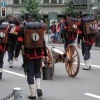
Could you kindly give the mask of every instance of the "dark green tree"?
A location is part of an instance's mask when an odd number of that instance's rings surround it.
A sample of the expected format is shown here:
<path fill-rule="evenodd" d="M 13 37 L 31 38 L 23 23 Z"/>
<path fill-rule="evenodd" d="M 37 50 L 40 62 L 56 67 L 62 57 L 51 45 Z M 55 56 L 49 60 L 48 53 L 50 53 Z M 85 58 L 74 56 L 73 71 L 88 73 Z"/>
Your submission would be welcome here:
<path fill-rule="evenodd" d="M 38 19 L 42 18 L 42 15 L 39 14 L 39 10 L 41 10 L 37 7 L 39 7 L 39 0 L 23 0 L 22 4 L 23 8 L 23 10 L 21 10 L 22 14 L 26 13 L 24 12 L 28 12 L 32 13 L 33 16 L 35 20 L 40 20 Z"/>
<path fill-rule="evenodd" d="M 74 11 L 73 6 L 73 2 L 71 2 L 65 1 L 64 5 L 65 5 L 64 9 L 63 7 L 61 12 L 64 14 L 66 14 L 66 13 L 71 15 L 72 17 L 76 17 L 78 13 Z"/>

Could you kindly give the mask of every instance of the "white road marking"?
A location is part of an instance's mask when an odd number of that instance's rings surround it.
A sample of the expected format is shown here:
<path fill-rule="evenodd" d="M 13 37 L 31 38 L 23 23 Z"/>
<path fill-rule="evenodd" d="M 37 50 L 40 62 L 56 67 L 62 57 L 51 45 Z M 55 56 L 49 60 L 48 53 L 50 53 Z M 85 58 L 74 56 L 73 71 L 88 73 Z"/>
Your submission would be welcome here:
<path fill-rule="evenodd" d="M 83 94 L 97 99 L 100 99 L 100 96 L 93 94 L 89 93 L 85 93 Z"/>
<path fill-rule="evenodd" d="M 15 75 L 22 77 L 25 77 L 25 75 L 14 72 L 6 70 L 3 70 L 4 72 L 9 73 Z"/>
<path fill-rule="evenodd" d="M 27 77 L 25 75 L 14 72 L 6 70 L 3 70 L 4 72 L 12 74 L 18 76 L 23 77 Z M 98 65 L 92 65 L 92 67 L 100 68 L 100 66 Z M 86 65 L 84 63 L 80 63 L 80 65 Z"/>
<path fill-rule="evenodd" d="M 90 65 L 93 67 L 100 68 L 100 65 Z M 84 63 L 80 63 L 80 65 L 86 65 Z"/>

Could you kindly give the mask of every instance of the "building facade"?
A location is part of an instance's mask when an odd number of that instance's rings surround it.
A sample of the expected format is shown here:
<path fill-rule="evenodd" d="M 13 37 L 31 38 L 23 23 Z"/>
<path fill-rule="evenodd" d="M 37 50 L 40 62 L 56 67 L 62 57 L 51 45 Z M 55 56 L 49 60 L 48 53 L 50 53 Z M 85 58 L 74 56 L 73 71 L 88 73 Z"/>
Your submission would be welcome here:
<path fill-rule="evenodd" d="M 64 2 L 67 1 L 72 1 L 74 6 L 73 7 L 75 11 L 80 11 L 80 10 L 84 12 L 85 13 L 86 13 L 87 7 L 87 0 L 39 0 L 40 4 L 39 9 L 40 7 L 40 14 L 43 14 L 44 16 L 48 15 L 49 12 L 57 12 L 58 16 L 62 15 L 61 11 L 63 7 L 64 8 L 65 7 Z M 7 7 L 6 13 L 7 15 L 12 14 L 18 14 L 16 15 L 21 14 L 21 9 L 23 9 L 22 6 L 22 2 L 25 0 L 0 0 L 1 4 L 2 2 L 6 2 L 6 9 Z"/>
<path fill-rule="evenodd" d="M 87 0 L 39 0 L 40 4 L 39 6 L 40 12 L 39 12 L 42 16 L 43 14 L 44 20 L 47 24 L 49 24 L 49 20 L 52 19 L 56 19 L 54 18 L 58 19 L 62 19 L 63 17 L 63 16 L 62 12 L 61 12 L 64 7 L 65 9 L 65 5 L 64 3 L 65 1 L 72 2 L 73 2 L 73 7 L 76 12 L 79 12 L 80 10 L 84 13 L 87 13 Z M 6 15 L 20 15 L 21 13 L 21 9 L 23 9 L 22 4 L 22 2 L 25 0 L 0 0 L 1 5 L 2 7 L 2 2 L 5 2 L 6 4 Z"/>
<path fill-rule="evenodd" d="M 53 12 L 51 11 L 61 13 L 61 10 L 64 5 L 64 0 L 39 0 L 40 2 L 40 6 L 39 7 L 40 9 L 40 13 L 46 15 L 49 13 L 47 12 Z M 20 12 L 22 8 L 22 4 L 23 0 L 0 0 L 1 4 L 2 2 L 6 2 L 6 6 L 7 10 L 6 13 L 7 15 L 12 14 L 21 14 L 21 12 Z"/>
<path fill-rule="evenodd" d="M 61 11 L 63 10 L 61 9 L 65 7 L 64 2 L 67 0 L 39 0 L 40 4 L 39 6 L 40 12 L 38 12 L 42 15 L 43 15 L 45 22 L 48 22 L 47 25 L 49 22 L 48 15 L 52 15 L 52 19 L 54 17 L 55 19 L 54 15 L 58 17 L 56 18 L 62 18 L 63 16 Z M 0 0 L 0 1 L 2 7 L 2 2 L 5 2 L 6 4 L 5 8 L 6 6 L 6 15 L 20 15 L 21 13 L 21 9 L 23 9 L 22 4 L 22 2 L 25 0 Z M 66 1 L 70 1 L 72 0 L 68 0 Z M 52 14 L 49 14 L 50 13 Z M 51 16 L 50 17 L 51 19 Z"/>
<path fill-rule="evenodd" d="M 100 20 L 100 0 L 87 0 L 88 4 L 87 7 L 87 11 L 89 16 L 93 16 L 95 19 Z"/>

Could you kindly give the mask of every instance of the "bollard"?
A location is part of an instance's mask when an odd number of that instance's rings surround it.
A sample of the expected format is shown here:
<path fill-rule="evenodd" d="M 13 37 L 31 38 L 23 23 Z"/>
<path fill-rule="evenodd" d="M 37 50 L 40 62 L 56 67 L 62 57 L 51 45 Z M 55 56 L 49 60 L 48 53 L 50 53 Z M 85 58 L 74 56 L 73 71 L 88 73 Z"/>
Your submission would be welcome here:
<path fill-rule="evenodd" d="M 21 92 L 21 88 L 17 87 L 15 88 L 13 88 L 14 96 L 14 100 L 21 100 L 20 96 Z"/>

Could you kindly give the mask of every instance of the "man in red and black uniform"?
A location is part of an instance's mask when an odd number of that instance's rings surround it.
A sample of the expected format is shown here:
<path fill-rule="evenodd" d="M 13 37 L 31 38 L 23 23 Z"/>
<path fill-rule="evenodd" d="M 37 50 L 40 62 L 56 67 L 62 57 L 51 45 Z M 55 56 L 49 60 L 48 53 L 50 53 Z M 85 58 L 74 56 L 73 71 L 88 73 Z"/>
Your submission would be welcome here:
<path fill-rule="evenodd" d="M 90 51 L 94 42 L 95 42 L 95 35 L 93 34 L 88 34 L 90 35 L 84 34 L 83 25 L 82 26 L 83 20 L 82 22 L 83 15 L 81 14 L 78 19 L 79 19 L 78 28 L 78 33 L 77 31 L 78 35 L 78 46 L 80 49 L 80 40 L 81 42 L 82 46 L 81 44 L 82 50 L 82 54 L 84 58 L 85 65 L 83 69 L 84 70 L 89 70 L 91 68 L 90 57 Z"/>
<path fill-rule="evenodd" d="M 30 89 L 31 95 L 27 98 L 32 99 L 36 99 L 36 89 L 37 91 L 38 97 L 42 97 L 43 93 L 42 92 L 41 85 L 41 81 L 40 83 L 41 79 L 41 70 L 40 70 L 42 62 L 42 58 L 43 56 L 47 56 L 45 42 L 44 43 L 44 47 L 40 48 L 34 48 L 36 47 L 32 48 L 28 48 L 27 46 L 27 49 L 24 45 L 25 44 L 24 42 L 25 38 L 24 35 L 24 31 L 26 26 L 25 24 L 30 23 L 36 23 L 34 22 L 33 21 L 32 14 L 30 13 L 26 13 L 25 16 L 26 21 L 25 23 L 23 27 L 21 27 L 18 37 L 18 42 L 16 46 L 15 55 L 15 57 L 16 61 L 21 47 L 22 45 L 24 46 L 25 60 L 24 58 L 25 62 L 24 60 L 25 64 L 25 67 L 27 75 L 27 81 Z M 34 79 L 35 77 L 35 81 Z M 31 40 L 31 37 L 30 38 Z"/>
<path fill-rule="evenodd" d="M 15 48 L 17 40 L 18 35 L 20 28 L 20 18 L 19 20 L 18 16 L 11 16 L 9 20 L 8 33 L 8 42 L 7 46 L 8 58 L 9 68 L 12 68 L 13 66 L 13 60 Z"/>
<path fill-rule="evenodd" d="M 65 16 L 64 25 L 64 29 L 63 27 L 64 31 L 64 50 L 66 51 L 67 46 L 71 43 L 74 43 L 74 39 L 75 40 L 71 34 L 68 30 L 69 22 L 71 19 L 70 18 L 70 14 L 68 14 Z"/>
<path fill-rule="evenodd" d="M 4 54 L 6 50 L 6 45 L 7 44 L 3 43 L 2 42 L 3 37 L 6 37 L 4 36 L 6 35 L 3 36 L 1 29 L 2 30 L 5 30 L 6 32 L 6 25 L 4 25 L 1 23 L 5 20 L 1 19 L 0 20 L 0 31 L 1 31 L 0 34 L 0 81 L 2 78 L 3 66 L 3 62 Z"/>

